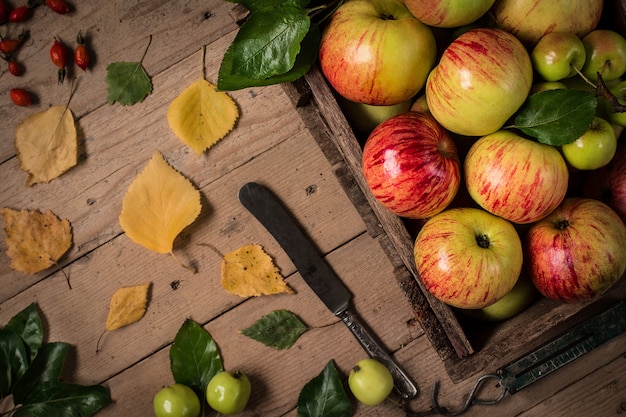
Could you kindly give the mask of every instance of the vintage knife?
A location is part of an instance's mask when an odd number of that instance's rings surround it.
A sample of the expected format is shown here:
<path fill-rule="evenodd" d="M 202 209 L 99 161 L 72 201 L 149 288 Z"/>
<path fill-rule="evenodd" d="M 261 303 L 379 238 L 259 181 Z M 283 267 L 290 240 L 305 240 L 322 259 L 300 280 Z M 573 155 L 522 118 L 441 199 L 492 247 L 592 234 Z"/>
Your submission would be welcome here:
<path fill-rule="evenodd" d="M 244 185 L 239 192 L 239 198 L 241 202 L 273 236 L 287 254 L 309 286 L 327 307 L 332 312 L 346 324 L 369 355 L 383 363 L 388 367 L 392 374 L 396 391 L 405 399 L 414 398 L 418 393 L 418 389 L 406 373 L 385 350 L 371 331 L 366 328 L 355 313 L 350 308 L 351 293 L 336 274 L 322 258 L 317 250 L 292 217 L 272 193 L 267 188 L 257 183 L 251 182 Z"/>

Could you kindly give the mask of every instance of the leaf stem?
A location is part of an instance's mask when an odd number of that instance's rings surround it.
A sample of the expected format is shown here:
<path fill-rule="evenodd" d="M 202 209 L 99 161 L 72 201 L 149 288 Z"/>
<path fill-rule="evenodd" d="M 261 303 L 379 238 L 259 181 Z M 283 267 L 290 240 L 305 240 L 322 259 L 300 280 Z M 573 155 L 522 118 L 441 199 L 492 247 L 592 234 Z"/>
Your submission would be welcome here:
<path fill-rule="evenodd" d="M 148 43 L 139 62 L 143 65 L 143 61 L 151 44 L 152 40 L 152 36 L 150 33 Z"/>

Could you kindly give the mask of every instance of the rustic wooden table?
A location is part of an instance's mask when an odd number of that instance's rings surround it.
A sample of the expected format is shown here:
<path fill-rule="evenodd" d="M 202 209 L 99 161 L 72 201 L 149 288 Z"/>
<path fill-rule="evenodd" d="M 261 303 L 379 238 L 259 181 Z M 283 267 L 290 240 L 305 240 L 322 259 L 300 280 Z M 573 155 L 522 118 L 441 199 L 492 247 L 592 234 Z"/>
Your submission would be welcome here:
<path fill-rule="evenodd" d="M 169 104 L 186 86 L 198 79 L 201 49 L 205 44 L 207 80 L 215 82 L 221 58 L 238 29 L 234 4 L 220 0 L 90 1 L 74 2 L 75 11 L 62 17 L 41 6 L 30 21 L 11 27 L 11 34 L 27 27 L 31 37 L 19 54 L 27 70 L 19 79 L 7 73 L 3 62 L 0 77 L 0 207 L 50 210 L 72 222 L 74 245 L 59 263 L 71 281 L 71 290 L 63 273 L 56 267 L 30 276 L 10 269 L 4 239 L 0 243 L 0 325 L 34 301 L 43 315 L 47 340 L 69 342 L 73 347 L 64 377 L 83 384 L 102 384 L 109 389 L 114 402 L 97 413 L 102 416 L 152 415 L 152 397 L 158 389 L 173 382 L 169 367 L 169 346 L 186 317 L 203 325 L 215 339 L 227 369 L 241 369 L 249 374 L 254 388 L 248 409 L 242 415 L 295 416 L 299 390 L 333 358 L 343 376 L 365 353 L 350 333 L 311 292 L 279 246 L 237 201 L 238 188 L 249 180 L 264 183 L 282 198 L 354 295 L 354 307 L 418 384 L 422 394 L 410 404 L 415 411 L 429 408 L 431 384 L 440 380 L 440 403 L 455 410 L 473 385 L 475 377 L 453 384 L 444 365 L 421 328 L 396 279 L 397 268 L 368 229 L 336 175 L 341 164 L 322 151 L 315 136 L 323 133 L 310 130 L 282 86 L 246 89 L 230 93 L 242 113 L 233 133 L 199 157 L 174 136 L 165 118 Z M 467 416 L 616 416 L 626 413 L 626 334 L 599 347 L 567 367 L 494 406 L 474 406 Z M 154 253 L 128 240 L 118 222 L 122 201 L 130 183 L 157 149 L 172 166 L 189 178 L 202 194 L 203 209 L 198 219 L 177 238 L 174 251 L 178 258 L 198 268 L 195 274 L 180 266 L 172 256 Z M 93 66 L 86 72 L 72 70 L 68 76 L 75 79 L 75 92 L 70 104 L 79 128 L 79 164 L 48 184 L 26 186 L 26 173 L 20 169 L 13 141 L 16 125 L 27 116 L 68 101 L 69 83 L 57 84 L 56 71 L 47 53 L 54 36 L 72 45 L 79 29 L 86 34 L 93 52 Z M 219 282 L 221 257 L 202 244 L 210 244 L 223 254 L 249 243 L 260 243 L 273 258 L 295 293 L 244 299 L 225 293 Z M 139 60 L 151 34 L 153 40 L 143 63 L 153 82 L 153 92 L 141 103 L 128 107 L 107 104 L 105 77 L 108 63 Z M 237 333 L 263 315 L 277 309 L 290 309 L 314 329 L 304 334 L 290 350 L 275 351 Z M 133 325 L 105 334 L 98 354 L 95 346 L 105 324 L 110 296 L 117 288 L 152 281 L 151 300 L 145 317 Z M 392 402 L 373 408 L 354 404 L 355 416 L 401 416 L 405 414 Z M 29 108 L 14 107 L 7 92 L 11 87 L 24 87 L 36 94 L 37 102 Z M 176 290 L 169 283 L 181 280 Z M 484 373 L 495 371 L 487 364 Z"/>

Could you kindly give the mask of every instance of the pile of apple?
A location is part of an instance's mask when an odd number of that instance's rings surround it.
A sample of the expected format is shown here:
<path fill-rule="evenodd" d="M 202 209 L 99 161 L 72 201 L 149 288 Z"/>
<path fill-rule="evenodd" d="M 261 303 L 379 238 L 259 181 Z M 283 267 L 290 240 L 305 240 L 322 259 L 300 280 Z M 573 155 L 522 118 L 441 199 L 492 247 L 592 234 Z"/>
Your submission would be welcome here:
<path fill-rule="evenodd" d="M 505 319 L 527 307 L 537 290 L 547 298 L 565 302 L 589 302 L 601 296 L 625 274 L 626 259 L 626 144 L 618 140 L 626 122 L 626 113 L 614 113 L 602 99 L 588 131 L 571 143 L 559 147 L 541 143 L 507 126 L 531 93 L 556 88 L 589 88 L 588 83 L 598 82 L 598 73 L 622 105 L 626 103 L 626 39 L 616 31 L 597 28 L 603 9 L 603 0 L 403 0 L 348 0 L 337 9 L 323 30 L 318 60 L 323 74 L 340 97 L 340 102 L 350 122 L 368 134 L 363 151 L 362 170 L 371 192 L 384 207 L 405 219 L 421 219 L 414 247 L 416 267 L 425 288 L 443 302 L 458 308 L 484 312 L 486 317 Z"/>

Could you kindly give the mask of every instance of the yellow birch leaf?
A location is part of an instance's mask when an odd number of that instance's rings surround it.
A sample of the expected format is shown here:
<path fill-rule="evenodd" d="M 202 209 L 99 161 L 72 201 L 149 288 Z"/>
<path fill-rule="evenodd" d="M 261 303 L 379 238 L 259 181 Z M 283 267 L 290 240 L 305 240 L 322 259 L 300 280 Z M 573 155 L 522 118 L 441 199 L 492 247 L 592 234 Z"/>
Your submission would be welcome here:
<path fill-rule="evenodd" d="M 278 269 L 274 264 L 272 258 L 266 254 L 261 246 L 252 244 L 241 247 L 229 253 L 224 256 L 221 265 L 221 280 L 223 288 L 230 293 L 237 295 L 244 298 L 252 296 L 268 295 L 282 293 L 287 293 L 291 294 L 295 292 L 285 283 L 283 278 Z"/>
<path fill-rule="evenodd" d="M 29 186 L 38 183 L 48 183 L 62 174 L 77 164 L 78 152 L 77 133 L 74 118 L 70 109 L 64 105 L 57 105 L 46 110 L 32 115 L 26 118 L 17 126 L 15 144 L 20 164 L 20 168 L 29 174 L 26 182 Z"/>
<path fill-rule="evenodd" d="M 228 134 L 234 127 L 239 115 L 237 105 L 226 92 L 218 92 L 215 86 L 204 79 L 200 79 L 190 85 L 177 97 L 170 104 L 167 114 L 169 125 L 173 132 L 198 155 L 202 153 Z"/>
<path fill-rule="evenodd" d="M 7 255 L 11 260 L 11 268 L 17 271 L 29 274 L 34 274 L 52 266 L 65 254 L 72 244 L 72 231 L 70 223 L 67 219 L 60 220 L 51 210 L 44 213 L 37 210 L 16 210 L 4 207 L 1 211 L 5 224 L 5 241 L 7 245 Z"/>
<path fill-rule="evenodd" d="M 139 285 L 120 288 L 114 292 L 110 300 L 110 306 L 106 324 L 106 330 L 115 330 L 133 323 L 141 319 L 146 312 L 148 300 L 148 294 L 151 284 L 150 282 Z"/>
<path fill-rule="evenodd" d="M 201 211 L 200 193 L 189 180 L 169 165 L 160 152 L 156 151 L 150 161 L 142 171 L 138 174 L 129 187 L 123 201 L 122 211 L 119 217 L 121 227 L 131 240 L 149 249 L 159 253 L 172 253 L 174 239 L 181 231 L 195 220 Z"/>

